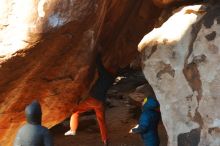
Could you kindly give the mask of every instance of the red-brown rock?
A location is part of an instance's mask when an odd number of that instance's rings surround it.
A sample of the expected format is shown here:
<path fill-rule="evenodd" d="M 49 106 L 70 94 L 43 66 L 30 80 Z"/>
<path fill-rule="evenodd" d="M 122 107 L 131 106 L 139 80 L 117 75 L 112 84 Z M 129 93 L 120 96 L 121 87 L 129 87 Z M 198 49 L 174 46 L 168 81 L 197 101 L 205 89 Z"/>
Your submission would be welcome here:
<path fill-rule="evenodd" d="M 142 0 L 124 0 L 126 1 L 113 0 L 34 0 L 23 2 L 19 1 L 15 2 L 12 0 L 4 0 L 0 2 L 0 46 L 1 47 L 0 56 L 0 145 L 4 146 L 11 145 L 18 128 L 25 122 L 24 111 L 25 106 L 35 99 L 39 100 L 42 106 L 43 114 L 43 124 L 49 128 L 63 120 L 71 114 L 71 110 L 75 103 L 74 101 L 83 96 L 86 96 L 91 84 L 95 79 L 94 60 L 95 56 L 99 50 L 102 52 L 104 62 L 106 66 L 111 66 L 117 69 L 118 65 L 122 67 L 127 65 L 134 59 L 137 54 L 136 47 L 142 36 L 152 28 L 160 13 L 160 9 L 155 6 L 152 1 Z"/>

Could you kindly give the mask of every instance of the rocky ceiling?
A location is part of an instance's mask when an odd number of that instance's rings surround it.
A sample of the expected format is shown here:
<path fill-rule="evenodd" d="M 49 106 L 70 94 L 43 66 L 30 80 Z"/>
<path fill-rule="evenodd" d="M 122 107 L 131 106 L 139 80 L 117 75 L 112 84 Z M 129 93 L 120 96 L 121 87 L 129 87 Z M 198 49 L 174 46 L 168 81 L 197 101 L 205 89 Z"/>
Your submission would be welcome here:
<path fill-rule="evenodd" d="M 155 23 L 160 21 L 159 17 L 163 10 L 169 9 L 176 5 L 188 4 L 188 2 L 181 2 L 177 0 L 125 0 L 121 1 L 117 0 L 31 0 L 22 2 L 14 0 L 1 0 L 0 5 L 0 106 L 0 145 L 10 145 L 16 133 L 18 127 L 24 123 L 24 107 L 34 99 L 40 100 L 43 110 L 43 124 L 49 128 L 60 122 L 70 115 L 72 107 L 75 105 L 75 100 L 83 96 L 86 96 L 91 84 L 95 80 L 94 71 L 94 59 L 98 51 L 101 52 L 105 65 L 116 69 L 127 66 L 138 55 L 137 45 L 143 36 L 148 32 L 154 28 Z M 197 2 L 196 0 L 189 3 Z"/>

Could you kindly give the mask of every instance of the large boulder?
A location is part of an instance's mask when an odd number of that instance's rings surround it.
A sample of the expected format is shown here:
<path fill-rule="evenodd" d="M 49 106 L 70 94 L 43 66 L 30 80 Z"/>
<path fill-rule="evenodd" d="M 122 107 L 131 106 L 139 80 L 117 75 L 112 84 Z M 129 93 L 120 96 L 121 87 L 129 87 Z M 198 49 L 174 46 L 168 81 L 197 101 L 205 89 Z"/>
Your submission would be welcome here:
<path fill-rule="evenodd" d="M 187 6 L 175 11 L 175 13 L 159 28 L 153 30 L 143 38 L 138 47 L 143 56 L 143 70 L 146 77 L 153 89 L 158 100 L 159 100 L 161 108 L 163 122 L 166 128 L 169 140 L 169 146 L 220 146 L 220 113 L 219 109 L 220 103 L 220 50 L 220 4 L 215 3 L 215 5 L 204 6 L 200 5 Z"/>
<path fill-rule="evenodd" d="M 151 30 L 160 13 L 160 9 L 155 6 L 152 1 L 146 0 L 68 0 L 29 0 L 25 1 L 11 0 L 1 0 L 0 3 L 0 145 L 3 146 L 11 145 L 18 128 L 25 122 L 24 109 L 32 100 L 36 99 L 41 103 L 43 112 L 43 125 L 50 127 L 60 122 L 70 115 L 76 99 L 88 95 L 88 91 L 95 80 L 94 75 L 95 74 L 94 61 L 97 52 L 101 52 L 105 66 L 117 68 L 126 66 L 134 59 L 138 52 L 136 49 L 138 42 L 145 33 Z"/>

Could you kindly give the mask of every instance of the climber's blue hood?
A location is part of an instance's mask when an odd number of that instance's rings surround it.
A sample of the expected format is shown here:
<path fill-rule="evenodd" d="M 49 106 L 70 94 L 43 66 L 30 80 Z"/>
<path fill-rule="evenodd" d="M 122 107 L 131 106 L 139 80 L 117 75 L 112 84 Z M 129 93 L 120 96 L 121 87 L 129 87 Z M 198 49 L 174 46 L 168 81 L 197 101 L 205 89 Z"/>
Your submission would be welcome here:
<path fill-rule="evenodd" d="M 157 100 L 151 97 L 147 97 L 147 101 L 143 106 L 143 111 L 156 109 L 157 108 L 159 107 L 159 104 Z"/>
<path fill-rule="evenodd" d="M 29 124 L 35 124 L 39 125 L 37 124 L 41 125 L 41 120 L 42 116 L 41 107 L 38 101 L 34 100 L 36 101 L 34 101 L 29 105 L 26 107 L 25 111 L 26 119 Z"/>

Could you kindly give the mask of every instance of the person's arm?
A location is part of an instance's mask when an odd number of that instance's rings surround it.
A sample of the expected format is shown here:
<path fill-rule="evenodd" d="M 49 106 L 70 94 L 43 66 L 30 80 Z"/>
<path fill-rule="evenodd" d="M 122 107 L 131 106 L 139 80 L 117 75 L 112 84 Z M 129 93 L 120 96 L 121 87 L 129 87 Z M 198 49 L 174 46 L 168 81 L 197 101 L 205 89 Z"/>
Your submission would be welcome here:
<path fill-rule="evenodd" d="M 142 133 L 146 132 L 150 124 L 150 122 L 149 117 L 148 117 L 145 115 L 141 115 L 139 125 L 136 127 L 131 129 L 132 133 Z"/>
<path fill-rule="evenodd" d="M 145 126 L 141 125 L 140 124 L 137 128 L 133 128 L 132 131 L 132 133 L 144 133 L 147 129 Z"/>
<path fill-rule="evenodd" d="M 54 146 L 53 141 L 51 134 L 50 134 L 48 129 L 46 130 L 45 131 L 43 137 L 44 137 L 43 140 L 44 146 Z"/>

